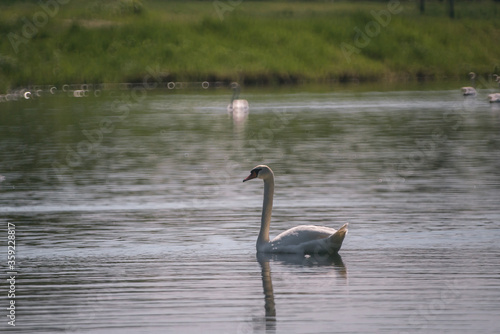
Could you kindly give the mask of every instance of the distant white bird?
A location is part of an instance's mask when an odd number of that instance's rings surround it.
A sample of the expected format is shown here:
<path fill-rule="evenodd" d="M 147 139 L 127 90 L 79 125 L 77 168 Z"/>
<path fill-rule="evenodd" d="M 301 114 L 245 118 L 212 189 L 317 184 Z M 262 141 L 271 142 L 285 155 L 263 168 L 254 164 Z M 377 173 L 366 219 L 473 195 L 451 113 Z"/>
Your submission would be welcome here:
<path fill-rule="evenodd" d="M 231 101 L 227 108 L 228 112 L 248 112 L 249 109 L 249 105 L 247 100 L 243 99 L 238 99 L 241 90 L 240 85 L 236 82 L 232 82 L 230 86 L 233 90 L 233 94 L 231 100 Z"/>
<path fill-rule="evenodd" d="M 476 96 L 477 94 L 475 87 L 474 89 L 476 75 L 474 72 L 470 72 L 469 74 L 471 82 L 471 86 L 462 87 L 461 90 L 463 95 L 466 96 Z"/>
<path fill-rule="evenodd" d="M 492 93 L 494 94 L 489 94 L 488 97 L 490 103 L 499 102 L 500 102 L 500 93 Z M 493 75 L 496 79 L 495 80 L 499 85 L 500 88 L 500 76 L 499 76 L 495 74 Z"/>
<path fill-rule="evenodd" d="M 494 94 L 490 94 L 488 95 L 489 101 L 490 103 L 499 102 L 500 102 L 500 93 L 492 93 Z"/>

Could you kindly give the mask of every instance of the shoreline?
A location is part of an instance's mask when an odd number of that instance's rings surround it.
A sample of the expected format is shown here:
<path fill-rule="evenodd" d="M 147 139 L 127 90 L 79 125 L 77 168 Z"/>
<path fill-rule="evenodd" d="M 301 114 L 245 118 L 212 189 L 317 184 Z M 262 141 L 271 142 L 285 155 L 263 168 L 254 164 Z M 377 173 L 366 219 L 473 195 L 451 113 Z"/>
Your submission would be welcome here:
<path fill-rule="evenodd" d="M 133 93 L 138 96 L 147 92 L 155 94 L 215 94 L 220 95 L 231 94 L 230 81 L 162 81 L 160 82 L 140 82 L 68 84 L 60 85 L 30 85 L 0 92 L 0 102 L 4 102 L 28 100 L 37 100 L 48 97 L 93 98 L 122 92 Z M 421 91 L 451 91 L 456 90 L 461 97 L 461 87 L 467 84 L 467 80 L 423 80 L 391 81 L 354 81 L 345 82 L 334 81 L 322 82 L 305 82 L 270 84 L 242 84 L 242 95 L 246 94 L 261 93 L 263 89 L 268 92 L 279 93 L 326 93 L 351 92 L 355 93 L 376 92 Z M 476 89 L 488 92 L 497 92 L 498 84 L 492 81 L 482 80 Z"/>
<path fill-rule="evenodd" d="M 35 85 L 63 85 L 67 83 L 143 82 L 147 78 L 158 81 L 208 81 L 237 82 L 245 86 L 268 86 L 313 84 L 390 83 L 427 82 L 455 80 L 469 86 L 468 73 L 472 71 L 485 78 L 500 70 L 500 44 L 490 42 L 500 39 L 500 3 L 485 0 L 480 3 L 456 3 L 457 18 L 450 20 L 442 10 L 443 3 L 428 3 L 425 15 L 421 15 L 413 2 L 393 0 L 377 2 L 291 2 L 269 1 L 255 3 L 251 1 L 234 2 L 237 6 L 219 16 L 211 1 L 132 1 L 137 7 L 126 7 L 131 1 L 117 0 L 102 5 L 75 0 L 52 8 L 42 8 L 36 3 L 18 2 L 0 6 L 0 30 L 4 38 L 0 40 L 0 92 Z"/>

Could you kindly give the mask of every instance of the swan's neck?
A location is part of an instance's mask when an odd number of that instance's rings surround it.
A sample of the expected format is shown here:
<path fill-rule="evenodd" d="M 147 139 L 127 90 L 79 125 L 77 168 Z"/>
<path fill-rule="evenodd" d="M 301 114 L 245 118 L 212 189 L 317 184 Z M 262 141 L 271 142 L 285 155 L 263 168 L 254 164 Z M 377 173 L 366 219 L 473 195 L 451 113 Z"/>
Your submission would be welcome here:
<path fill-rule="evenodd" d="M 237 100 L 239 98 L 240 90 L 239 86 L 235 88 L 234 87 L 233 94 L 231 100 L 231 105 L 233 105 L 234 100 Z"/>
<path fill-rule="evenodd" d="M 269 234 L 273 203 L 274 187 L 274 179 L 273 175 L 272 175 L 264 180 L 264 192 L 263 207 L 261 219 L 261 226 L 259 235 L 257 241 L 257 246 L 262 244 L 269 243 Z"/>

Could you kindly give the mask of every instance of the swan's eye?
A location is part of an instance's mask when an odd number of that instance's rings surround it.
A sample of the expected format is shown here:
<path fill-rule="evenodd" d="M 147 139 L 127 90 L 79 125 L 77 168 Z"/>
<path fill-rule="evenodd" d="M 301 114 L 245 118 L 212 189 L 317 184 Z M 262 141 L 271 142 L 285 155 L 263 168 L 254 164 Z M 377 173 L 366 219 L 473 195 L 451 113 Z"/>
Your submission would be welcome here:
<path fill-rule="evenodd" d="M 251 172 L 251 173 L 255 173 L 257 176 L 262 169 L 260 168 L 255 168 L 257 169 L 253 169 Z"/>

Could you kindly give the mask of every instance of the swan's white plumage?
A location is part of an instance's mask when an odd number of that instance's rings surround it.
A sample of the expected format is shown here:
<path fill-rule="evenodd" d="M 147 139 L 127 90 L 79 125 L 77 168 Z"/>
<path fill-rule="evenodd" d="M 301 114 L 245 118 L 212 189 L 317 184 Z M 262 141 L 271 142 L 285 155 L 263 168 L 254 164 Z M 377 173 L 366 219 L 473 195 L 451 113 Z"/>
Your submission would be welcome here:
<path fill-rule="evenodd" d="M 247 100 L 241 99 L 236 99 L 238 100 L 233 100 L 228 106 L 227 108 L 228 112 L 234 112 L 232 113 L 241 112 L 248 112 L 249 108 L 249 105 Z"/>
<path fill-rule="evenodd" d="M 462 87 L 462 94 L 465 96 L 476 96 L 477 94 L 477 92 L 474 87 Z"/>
<path fill-rule="evenodd" d="M 488 97 L 490 103 L 499 102 L 500 102 L 500 93 L 492 93 L 494 94 L 489 94 Z"/>
<path fill-rule="evenodd" d="M 472 86 L 462 87 L 461 90 L 463 95 L 466 96 L 476 96 L 477 94 L 477 92 L 475 88 L 474 89 L 476 75 L 474 72 L 470 72 L 469 74 Z"/>
<path fill-rule="evenodd" d="M 280 234 L 268 243 L 264 245 L 261 245 L 259 251 L 266 252 L 289 253 L 315 254 L 326 253 L 336 253 L 340 248 L 346 233 L 348 224 L 344 224 L 339 231 L 328 227 L 309 225 L 301 225 L 290 229 Z"/>
<path fill-rule="evenodd" d="M 499 102 L 500 102 L 500 93 L 492 93 L 494 94 L 489 94 L 488 97 L 490 103 Z M 494 74 L 495 80 L 498 84 L 500 88 L 500 76 Z"/>
<path fill-rule="evenodd" d="M 232 84 L 231 82 L 231 87 L 233 90 L 233 95 L 231 99 L 231 101 L 227 108 L 228 112 L 234 112 L 232 113 L 241 112 L 248 112 L 249 108 L 249 105 L 247 100 L 243 99 L 238 99 L 240 92 L 241 88 L 239 84 L 237 82 L 233 82 Z"/>
<path fill-rule="evenodd" d="M 264 199 L 261 222 L 261 227 L 256 247 L 258 252 L 271 253 L 287 253 L 310 254 L 334 254 L 339 251 L 347 231 L 348 224 L 344 224 L 339 230 L 327 227 L 310 225 L 301 225 L 290 229 L 280 234 L 273 239 L 269 241 L 269 233 L 274 191 L 274 175 L 271 169 L 265 165 L 259 165 L 254 168 L 244 182 L 258 177 L 264 181 Z"/>

